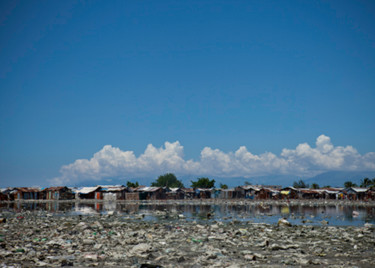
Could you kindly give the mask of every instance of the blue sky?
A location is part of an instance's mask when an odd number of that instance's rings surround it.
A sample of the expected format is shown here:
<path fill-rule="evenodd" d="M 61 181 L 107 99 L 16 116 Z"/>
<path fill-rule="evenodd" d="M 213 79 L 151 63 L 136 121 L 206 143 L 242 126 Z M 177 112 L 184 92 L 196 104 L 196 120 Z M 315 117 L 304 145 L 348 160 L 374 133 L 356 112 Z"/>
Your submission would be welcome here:
<path fill-rule="evenodd" d="M 344 170 L 352 163 L 350 170 L 375 169 L 375 7 L 374 1 L 81 1 L 0 1 L 0 186 L 47 185 L 52 182 L 69 183 L 89 178 L 118 177 L 157 177 L 162 172 L 174 172 L 178 175 L 237 176 L 248 177 L 275 173 L 309 175 L 332 170 Z M 247 158 L 239 161 L 236 152 L 245 146 Z M 104 150 L 111 155 L 111 162 L 107 156 L 93 157 Z M 282 162 L 269 165 L 271 154 Z M 328 144 L 330 151 L 319 149 L 319 144 Z M 124 161 L 123 155 L 131 151 L 134 156 Z M 285 148 L 292 152 L 283 154 Z M 172 146 L 168 151 L 166 142 Z"/>

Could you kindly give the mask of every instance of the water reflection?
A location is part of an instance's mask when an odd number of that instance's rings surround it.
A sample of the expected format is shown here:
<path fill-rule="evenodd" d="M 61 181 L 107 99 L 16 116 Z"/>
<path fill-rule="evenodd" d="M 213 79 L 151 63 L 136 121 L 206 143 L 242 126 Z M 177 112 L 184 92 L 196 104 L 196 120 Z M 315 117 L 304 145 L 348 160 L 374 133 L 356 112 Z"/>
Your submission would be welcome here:
<path fill-rule="evenodd" d="M 68 203 L 50 202 L 46 203 L 30 202 L 24 203 L 17 202 L 13 203 L 0 203 L 0 212 L 43 211 L 49 212 L 57 216 L 66 215 L 96 215 L 115 214 L 123 216 L 124 220 L 178 220 L 185 219 L 189 221 L 193 220 L 200 221 L 231 221 L 233 220 L 255 222 L 276 223 L 280 217 L 286 218 L 293 224 L 321 224 L 322 220 L 328 221 L 330 225 L 352 225 L 357 226 L 362 225 L 366 222 L 375 223 L 375 207 L 367 207 L 352 205 L 331 205 L 321 206 L 266 204 L 218 204 L 131 204 L 114 202 L 80 203 Z"/>

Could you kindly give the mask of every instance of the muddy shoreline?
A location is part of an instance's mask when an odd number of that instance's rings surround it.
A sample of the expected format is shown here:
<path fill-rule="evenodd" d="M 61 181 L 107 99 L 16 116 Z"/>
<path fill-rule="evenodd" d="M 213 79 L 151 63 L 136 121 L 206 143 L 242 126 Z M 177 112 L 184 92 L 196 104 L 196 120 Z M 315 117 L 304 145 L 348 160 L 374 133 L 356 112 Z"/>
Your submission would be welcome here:
<path fill-rule="evenodd" d="M 0 201 L 0 205 L 4 204 L 23 203 L 80 203 L 84 204 L 103 203 L 108 203 L 113 202 L 121 204 L 173 204 L 227 204 L 250 205 L 257 205 L 261 204 L 268 205 L 290 205 L 313 206 L 339 205 L 348 206 L 346 205 L 369 207 L 375 207 L 375 201 L 372 200 L 368 201 L 337 200 L 327 199 L 329 200 L 317 199 L 300 199 L 278 200 L 261 200 L 239 199 L 193 199 L 171 200 L 117 200 L 113 201 L 90 199 L 75 199 L 73 200 L 28 200 L 6 201 Z"/>
<path fill-rule="evenodd" d="M 322 222 L 320 226 L 298 225 L 291 225 L 287 223 L 274 224 L 243 222 L 234 219 L 226 222 L 218 221 L 187 221 L 183 215 L 175 214 L 172 218 L 161 221 L 144 221 L 141 214 L 136 222 L 115 213 L 111 214 L 64 216 L 54 217 L 53 213 L 41 210 L 27 211 L 2 213 L 0 217 L 6 220 L 0 223 L 0 267 L 12 266 L 17 267 L 53 267 L 57 266 L 120 267 L 269 267 L 290 266 L 371 267 L 375 258 L 375 228 L 373 224 L 366 223 L 361 226 L 330 226 Z M 272 204 L 307 205 L 337 205 L 374 206 L 374 203 L 343 201 L 332 202 L 311 200 L 272 201 Z M 162 202 L 134 202 L 134 204 L 211 204 L 216 204 L 218 201 L 196 200 L 170 200 Z M 237 204 L 266 204 L 270 201 L 231 201 Z M 85 200 L 84 203 L 96 203 L 97 201 Z M 220 204 L 227 204 L 227 200 L 220 200 Z M 68 201 L 58 201 L 63 203 Z"/>

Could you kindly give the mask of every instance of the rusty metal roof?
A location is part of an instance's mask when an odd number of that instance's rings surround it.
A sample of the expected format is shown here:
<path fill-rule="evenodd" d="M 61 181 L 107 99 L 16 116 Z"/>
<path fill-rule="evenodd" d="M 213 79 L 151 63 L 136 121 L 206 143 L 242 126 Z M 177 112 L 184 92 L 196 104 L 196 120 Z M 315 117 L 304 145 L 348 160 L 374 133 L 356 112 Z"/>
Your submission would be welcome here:
<path fill-rule="evenodd" d="M 50 187 L 43 190 L 44 191 L 59 191 L 65 188 L 68 188 L 65 186 L 60 186 L 56 187 Z"/>
<path fill-rule="evenodd" d="M 40 192 L 41 190 L 39 188 L 29 187 L 17 187 L 16 189 L 22 192 Z"/>

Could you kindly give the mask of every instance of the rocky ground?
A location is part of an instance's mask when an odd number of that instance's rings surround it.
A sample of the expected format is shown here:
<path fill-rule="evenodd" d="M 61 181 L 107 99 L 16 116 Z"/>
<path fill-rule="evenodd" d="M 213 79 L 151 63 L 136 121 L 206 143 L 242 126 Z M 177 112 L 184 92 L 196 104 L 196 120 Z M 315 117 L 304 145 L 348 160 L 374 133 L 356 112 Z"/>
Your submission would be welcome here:
<path fill-rule="evenodd" d="M 128 220 L 119 215 L 73 216 L 58 216 L 41 211 L 7 214 L 0 223 L 0 267 L 70 266 L 131 267 L 271 267 L 288 266 L 375 267 L 375 227 L 371 223 L 360 227 L 337 227 L 325 225 L 315 226 L 302 225 L 292 226 L 284 219 L 273 225 L 234 221 L 225 223 L 212 221 L 198 222 L 188 221 L 181 215 L 172 220 L 158 221 Z"/>

